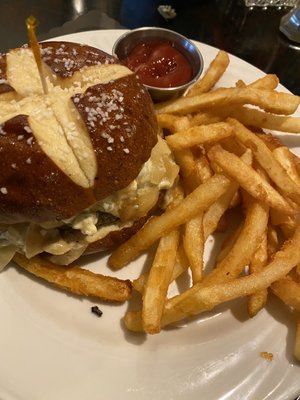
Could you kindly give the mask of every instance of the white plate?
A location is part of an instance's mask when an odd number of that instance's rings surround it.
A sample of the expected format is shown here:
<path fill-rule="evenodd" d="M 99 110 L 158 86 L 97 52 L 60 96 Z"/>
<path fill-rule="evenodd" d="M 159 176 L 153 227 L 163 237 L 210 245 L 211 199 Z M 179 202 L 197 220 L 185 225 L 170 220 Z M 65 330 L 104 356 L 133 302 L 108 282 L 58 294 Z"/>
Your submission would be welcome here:
<path fill-rule="evenodd" d="M 283 305 L 273 298 L 266 309 L 253 319 L 247 319 L 244 300 L 223 306 L 213 313 L 204 315 L 186 325 L 164 331 L 158 335 L 148 337 L 127 332 L 120 321 L 128 305 L 119 306 L 99 305 L 103 312 L 102 318 L 98 318 L 89 311 L 94 302 L 66 294 L 29 277 L 11 266 L 0 275 L 0 400 L 93 400 L 97 399 L 122 400 L 221 399 L 293 399 L 300 391 L 300 367 L 292 357 L 295 331 L 293 327 L 292 316 L 287 314 Z M 85 32 L 64 36 L 65 40 L 87 43 L 110 52 L 114 42 L 123 31 L 107 30 Z M 232 56 L 230 66 L 220 84 L 227 86 L 232 85 L 239 77 L 248 82 L 264 75 L 261 71 L 237 58 Z M 85 260 L 87 267 L 107 274 L 106 258 L 102 256 Z M 137 276 L 143 263 L 143 257 L 134 264 L 119 272 L 116 276 L 133 278 Z M 218 50 L 207 45 L 199 44 L 207 66 Z M 285 140 L 296 152 L 300 146 L 300 139 L 286 135 Z M 260 357 L 261 350 L 274 353 L 274 360 L 270 363 Z"/>

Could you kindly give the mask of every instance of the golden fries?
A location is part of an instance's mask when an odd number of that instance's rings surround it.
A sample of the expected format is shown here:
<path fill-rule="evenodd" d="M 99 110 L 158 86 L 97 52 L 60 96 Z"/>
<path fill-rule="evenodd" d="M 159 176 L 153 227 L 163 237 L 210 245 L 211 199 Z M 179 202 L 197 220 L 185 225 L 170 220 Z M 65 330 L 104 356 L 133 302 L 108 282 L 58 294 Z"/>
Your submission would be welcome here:
<path fill-rule="evenodd" d="M 47 281 L 55 286 L 78 295 L 90 296 L 99 298 L 103 300 L 119 302 L 123 302 L 129 299 L 131 295 L 131 285 L 129 280 L 121 280 L 113 277 L 97 274 L 79 267 L 66 267 L 53 264 L 42 257 L 36 256 L 29 260 L 23 255 L 16 253 L 13 260 L 17 265 L 34 275 Z"/>
<path fill-rule="evenodd" d="M 204 75 L 188 92 L 186 96 L 189 97 L 197 95 L 201 93 L 207 92 L 214 87 L 220 78 L 224 73 L 229 64 L 229 58 L 227 53 L 221 50 L 220 50 L 215 58 L 211 63 L 208 69 Z"/>
<path fill-rule="evenodd" d="M 298 310 L 299 282 L 289 277 L 288 273 L 297 265 L 293 275 L 298 277 L 300 255 L 297 249 L 300 243 L 300 229 L 297 216 L 300 204 L 300 162 L 279 140 L 261 133 L 264 128 L 300 134 L 300 118 L 290 116 L 299 105 L 299 97 L 274 91 L 279 82 L 275 75 L 267 75 L 248 85 L 241 81 L 237 81 L 236 88 L 222 88 L 209 92 L 224 72 L 228 61 L 221 62 L 223 54 L 219 53 L 203 77 L 189 92 L 185 97 L 156 105 L 157 114 L 162 127 L 165 119 L 170 118 L 168 142 L 180 167 L 181 178 L 187 193 L 195 193 L 218 176 L 228 177 L 227 186 L 208 207 L 197 209 L 197 213 L 187 213 L 180 218 L 180 206 L 176 211 L 177 226 L 182 225 L 183 255 L 182 270 L 186 270 L 188 262 L 192 277 L 192 287 L 169 299 L 163 298 L 165 306 L 160 322 L 159 328 L 193 315 L 212 309 L 219 304 L 241 296 L 248 296 L 248 316 L 253 317 L 265 306 L 269 287 L 290 306 Z M 239 208 L 240 202 L 245 215 L 240 225 L 228 236 L 211 272 L 207 273 L 203 261 L 204 244 L 212 233 L 216 231 L 226 211 L 231 207 Z M 124 320 L 127 327 L 135 331 L 144 331 L 145 319 L 141 311 L 126 313 Z M 122 256 L 122 251 L 128 252 L 126 244 L 113 255 L 120 264 L 127 262 L 132 256 Z M 157 228 L 154 223 L 139 239 L 145 243 Z M 287 239 L 280 249 L 279 228 Z M 299 357 L 299 331 L 295 345 L 295 357 Z M 245 125 L 259 128 L 257 134 L 251 131 Z M 132 248 L 136 239 L 127 245 Z M 249 276 L 239 276 L 247 273 L 249 267 Z M 227 123 L 232 126 L 232 130 L 228 129 Z M 261 108 L 248 107 L 248 104 Z"/>
<path fill-rule="evenodd" d="M 226 211 L 230 206 L 234 197 L 238 191 L 239 185 L 237 182 L 232 181 L 228 188 L 225 192 L 217 201 L 213 203 L 205 213 L 203 220 L 203 231 L 205 240 L 217 229 L 219 222 Z M 240 159 L 248 165 L 251 165 L 252 159 L 251 152 L 246 151 Z"/>
<path fill-rule="evenodd" d="M 236 182 L 231 182 L 224 194 L 220 196 L 218 200 L 211 205 L 204 215 L 203 222 L 203 232 L 205 241 L 209 236 L 209 235 L 215 232 L 222 217 L 229 206 L 239 186 Z"/>
<path fill-rule="evenodd" d="M 248 87 L 256 88 L 261 89 L 270 89 L 268 90 L 276 89 L 279 83 L 279 80 L 277 76 L 273 74 L 268 74 L 264 76 L 249 84 Z"/>
<path fill-rule="evenodd" d="M 282 147 L 278 147 L 273 150 L 273 154 L 278 162 L 279 162 L 296 185 L 300 187 L 300 177 L 298 173 L 297 168 L 295 161 L 294 155 L 290 152 L 288 148 L 284 146 L 280 146 Z M 300 128 L 299 131 L 300 133 Z"/>
<path fill-rule="evenodd" d="M 162 327 L 190 316 L 213 309 L 217 305 L 236 298 L 250 295 L 253 293 L 266 288 L 289 273 L 293 267 L 300 261 L 300 253 L 298 250 L 300 243 L 300 227 L 298 227 L 293 238 L 286 243 L 281 250 L 276 253 L 273 260 L 260 271 L 244 277 L 234 279 L 228 282 L 214 283 L 207 285 L 203 283 L 198 283 L 183 293 L 171 299 L 166 302 L 165 309 L 162 320 Z M 124 321 L 129 330 L 138 331 L 142 330 L 141 319 L 141 312 L 129 312 L 124 316 Z"/>
<path fill-rule="evenodd" d="M 185 271 L 188 266 L 192 277 L 191 287 L 171 298 L 164 297 L 164 310 L 161 316 L 159 328 L 196 314 L 212 309 L 218 304 L 243 296 L 248 296 L 248 313 L 252 318 L 267 304 L 269 288 L 292 308 L 299 309 L 299 277 L 300 254 L 298 250 L 300 243 L 300 227 L 298 221 L 300 201 L 300 161 L 277 139 L 261 132 L 264 128 L 300 134 L 300 117 L 289 117 L 299 105 L 300 97 L 274 91 L 279 82 L 275 75 L 267 75 L 247 85 L 239 80 L 234 88 L 220 88 L 214 91 L 209 91 L 221 77 L 227 66 L 227 61 L 221 62 L 223 55 L 221 51 L 212 63 L 203 77 L 184 97 L 154 106 L 162 126 L 169 117 L 169 130 L 172 134 L 167 137 L 167 142 L 173 151 L 178 164 L 186 196 L 182 204 L 216 177 L 228 177 L 227 184 L 207 208 L 197 207 L 180 218 L 180 205 L 171 219 L 175 217 L 176 226 L 182 225 L 181 268 L 175 265 L 171 280 L 177 276 L 174 271 Z M 242 210 L 242 221 L 227 237 L 210 273 L 205 270 L 203 251 L 207 238 L 216 231 L 227 210 L 232 207 Z M 120 266 L 132 258 L 121 254 L 130 251 L 134 258 L 139 251 L 129 249 L 135 246 L 140 247 L 139 240 L 145 244 L 151 235 L 152 244 L 159 219 L 154 221 L 139 237 L 113 253 L 111 260 Z M 145 319 L 141 311 L 125 313 L 124 321 L 129 330 L 144 331 Z M 299 325 L 295 347 L 295 358 L 300 357 Z M 280 229 L 286 239 L 281 247 Z M 138 281 L 142 292 L 143 276 Z M 257 133 L 250 131 L 249 126 L 257 128 Z M 287 275 L 297 265 L 292 275 Z M 231 131 L 226 124 L 232 125 Z M 163 224 L 166 213 L 161 220 Z"/>
<path fill-rule="evenodd" d="M 298 316 L 296 324 L 296 337 L 294 349 L 294 355 L 297 360 L 300 361 L 300 313 L 298 313 Z"/>
<path fill-rule="evenodd" d="M 200 145 L 210 143 L 214 143 L 229 137 L 233 135 L 233 130 L 231 126 L 225 123 L 217 123 L 215 124 L 205 125 L 198 127 L 193 127 L 185 131 L 182 131 L 173 135 L 167 136 L 166 140 L 169 146 L 175 151 L 182 149 L 188 148 L 196 145 Z"/>
<path fill-rule="evenodd" d="M 176 262 L 173 269 L 172 274 L 172 276 L 170 280 L 170 283 L 177 279 L 182 273 L 188 270 L 189 266 L 189 264 L 187 259 L 182 245 L 179 245 L 178 250 L 176 256 Z M 147 275 L 143 274 L 138 278 L 134 280 L 133 279 L 132 285 L 136 291 L 142 294 L 144 292 L 144 288 L 147 280 Z"/>
<path fill-rule="evenodd" d="M 193 315 L 198 312 L 213 308 L 216 305 L 222 302 L 231 300 L 238 297 L 252 294 L 253 292 L 264 289 L 283 277 L 290 272 L 294 265 L 298 263 L 300 259 L 300 254 L 298 250 L 300 243 L 300 226 L 292 239 L 285 244 L 281 251 L 277 252 L 272 261 L 260 271 L 251 275 L 233 280 L 229 282 L 221 283 L 216 283 L 206 286 L 200 283 L 194 286 L 186 292 L 168 301 L 166 305 L 166 311 L 163 320 L 168 321 L 170 317 L 174 322 L 178 319 L 177 312 L 180 314 L 183 312 L 185 316 L 189 315 Z M 169 309 L 172 310 L 169 315 Z M 174 316 L 177 319 L 173 320 Z"/>
<path fill-rule="evenodd" d="M 159 114 L 161 115 L 157 115 L 158 122 L 161 128 L 167 129 L 173 133 L 174 133 L 181 130 L 189 128 L 190 124 L 188 118 L 184 116 L 180 116 L 174 117 L 173 115 L 169 114 Z"/>
<path fill-rule="evenodd" d="M 254 156 L 269 176 L 285 195 L 300 204 L 300 187 L 292 180 L 278 161 L 277 161 L 272 152 L 259 137 L 258 137 L 236 120 L 232 119 L 227 120 L 234 126 L 235 130 L 235 134 L 239 141 L 246 145 L 250 147 L 252 151 Z"/>
<path fill-rule="evenodd" d="M 277 76 L 273 74 L 268 74 L 247 85 L 244 81 L 240 80 L 236 82 L 235 86 L 239 88 L 249 87 L 261 89 L 270 89 L 270 90 L 274 89 L 278 86 L 279 82 L 279 80 Z"/>
<path fill-rule="evenodd" d="M 293 117 L 278 115 L 271 114 L 266 112 L 251 108 L 245 107 L 236 107 L 228 110 L 227 115 L 232 117 L 238 120 L 245 125 L 248 125 L 256 127 L 263 128 L 285 132 L 296 133 L 300 133 L 300 117 Z"/>
<path fill-rule="evenodd" d="M 222 89 L 191 97 L 185 97 L 158 104 L 155 106 L 157 113 L 172 113 L 182 115 L 195 112 L 204 109 L 212 108 L 216 106 L 228 106 L 250 104 L 257 106 L 269 112 L 287 115 L 294 113 L 298 107 L 300 102 L 300 97 L 292 95 L 287 93 L 271 91 L 246 87 L 241 89 L 235 88 Z"/>
<path fill-rule="evenodd" d="M 283 302 L 292 307 L 298 311 L 300 311 L 300 284 L 288 278 L 283 278 L 279 280 L 278 280 L 271 285 L 272 292 L 283 301 Z"/>
<path fill-rule="evenodd" d="M 183 243 L 184 249 L 191 268 L 193 281 L 196 282 L 202 278 L 204 246 L 205 242 L 203 234 L 203 214 L 201 211 L 197 216 L 187 221 L 184 228 Z M 206 181 L 212 176 L 211 171 L 209 167 L 207 159 L 202 155 L 196 159 L 190 150 L 185 150 L 174 154 L 181 168 L 181 172 L 183 177 L 183 183 L 187 192 L 188 193 L 195 189 L 197 186 Z"/>
<path fill-rule="evenodd" d="M 251 195 L 255 198 L 261 201 L 265 201 L 269 206 L 282 212 L 289 215 L 295 215 L 295 210 L 276 190 L 253 169 L 247 165 L 238 157 L 233 154 L 226 151 L 219 145 L 215 145 L 209 150 L 208 155 L 209 159 L 216 163 L 221 167 L 225 174 L 234 179 Z"/>
<path fill-rule="evenodd" d="M 260 242 L 261 238 L 267 227 L 269 211 L 268 207 L 251 199 L 247 211 L 245 221 L 240 233 L 233 246 L 224 259 L 216 265 L 215 269 L 208 275 L 204 278 L 204 282 L 224 282 L 230 279 L 237 277 L 249 263 Z"/>

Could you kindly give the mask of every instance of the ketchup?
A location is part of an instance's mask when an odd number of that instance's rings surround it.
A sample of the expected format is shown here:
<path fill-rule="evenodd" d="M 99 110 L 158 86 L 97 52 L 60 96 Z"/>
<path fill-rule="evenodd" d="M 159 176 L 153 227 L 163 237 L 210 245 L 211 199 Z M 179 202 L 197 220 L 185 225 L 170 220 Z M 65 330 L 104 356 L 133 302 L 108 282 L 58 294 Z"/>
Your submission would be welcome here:
<path fill-rule="evenodd" d="M 192 68 L 186 57 L 174 47 L 172 43 L 165 41 L 147 41 L 136 46 L 124 61 L 127 66 L 132 70 L 135 71 L 141 82 L 147 85 L 156 87 L 165 88 L 180 86 L 191 80 L 192 76 Z"/>

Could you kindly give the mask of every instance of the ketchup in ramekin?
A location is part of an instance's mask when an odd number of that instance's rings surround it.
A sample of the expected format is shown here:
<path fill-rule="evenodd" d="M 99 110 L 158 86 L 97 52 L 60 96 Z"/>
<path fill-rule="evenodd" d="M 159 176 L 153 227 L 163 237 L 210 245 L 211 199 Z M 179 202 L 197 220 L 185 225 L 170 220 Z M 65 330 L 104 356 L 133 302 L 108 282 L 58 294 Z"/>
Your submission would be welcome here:
<path fill-rule="evenodd" d="M 141 82 L 147 85 L 162 88 L 170 88 L 184 85 L 192 79 L 193 75 L 192 67 L 187 58 L 178 50 L 177 50 L 172 42 L 159 40 L 153 40 L 140 43 L 134 47 L 123 62 L 132 70 L 135 71 Z"/>
<path fill-rule="evenodd" d="M 199 79 L 203 69 L 203 59 L 197 45 L 179 33 L 167 29 L 155 27 L 143 27 L 128 31 L 121 35 L 116 41 L 112 49 L 112 53 L 120 60 L 132 69 L 140 77 L 141 83 L 143 83 L 151 96 L 154 102 L 160 102 L 169 100 L 183 95 L 186 90 Z"/>

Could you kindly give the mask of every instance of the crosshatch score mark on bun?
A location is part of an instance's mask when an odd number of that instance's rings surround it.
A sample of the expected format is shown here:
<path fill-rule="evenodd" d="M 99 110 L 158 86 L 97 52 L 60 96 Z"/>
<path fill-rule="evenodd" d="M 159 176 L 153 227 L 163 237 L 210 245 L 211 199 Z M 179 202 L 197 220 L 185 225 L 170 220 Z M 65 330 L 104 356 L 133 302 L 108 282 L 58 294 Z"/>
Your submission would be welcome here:
<path fill-rule="evenodd" d="M 46 42 L 40 44 L 43 63 L 43 70 L 49 93 L 44 95 L 37 68 L 31 49 L 26 46 L 12 50 L 0 56 L 0 239 L 0 245 L 9 256 L 0 261 L 2 267 L 16 252 L 24 252 L 27 258 L 46 251 L 56 263 L 68 264 L 85 252 L 105 249 L 124 240 L 143 224 L 160 201 L 162 191 L 171 187 L 178 173 L 178 169 L 164 140 L 159 137 L 157 123 L 150 97 L 133 73 L 111 56 L 90 46 L 65 42 Z"/>

